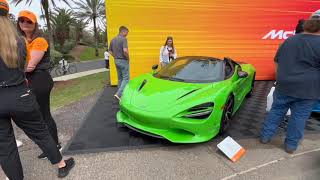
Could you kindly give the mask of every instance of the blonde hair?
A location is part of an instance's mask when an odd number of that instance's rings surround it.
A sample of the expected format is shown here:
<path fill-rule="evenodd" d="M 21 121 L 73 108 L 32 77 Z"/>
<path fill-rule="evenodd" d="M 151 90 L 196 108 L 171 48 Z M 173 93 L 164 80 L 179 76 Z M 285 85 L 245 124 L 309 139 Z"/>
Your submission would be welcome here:
<path fill-rule="evenodd" d="M 16 29 L 11 21 L 5 16 L 0 16 L 0 32 L 1 36 L 0 45 L 0 55 L 4 62 L 8 68 L 17 68 L 18 64 L 18 51 L 17 42 L 18 34 Z"/>

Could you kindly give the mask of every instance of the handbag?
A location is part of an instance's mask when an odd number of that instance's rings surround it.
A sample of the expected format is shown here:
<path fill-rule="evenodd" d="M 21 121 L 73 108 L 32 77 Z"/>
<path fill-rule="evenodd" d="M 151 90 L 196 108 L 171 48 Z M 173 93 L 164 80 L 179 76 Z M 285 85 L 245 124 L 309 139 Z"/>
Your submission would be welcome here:
<path fill-rule="evenodd" d="M 267 105 L 266 110 L 268 113 L 271 109 L 273 102 L 273 94 L 275 90 L 275 86 L 273 86 L 268 94 L 267 99 Z M 289 116 L 291 115 L 291 110 L 289 109 L 286 115 Z"/>

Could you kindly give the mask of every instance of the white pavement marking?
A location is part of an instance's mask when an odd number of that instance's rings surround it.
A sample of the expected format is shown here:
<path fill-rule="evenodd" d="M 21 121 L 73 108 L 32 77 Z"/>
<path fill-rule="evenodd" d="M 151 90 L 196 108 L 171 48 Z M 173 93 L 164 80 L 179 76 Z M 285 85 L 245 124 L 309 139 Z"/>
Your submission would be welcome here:
<path fill-rule="evenodd" d="M 284 159 L 289 159 L 300 156 L 311 153 L 320 151 L 320 148 L 318 148 L 316 149 L 307 151 L 291 155 L 287 158 L 283 157 L 273 161 L 270 161 L 270 162 L 259 165 L 244 171 L 239 172 L 230 176 L 220 179 L 223 180 L 227 180 L 237 177 L 237 176 L 245 174 L 255 170 L 257 170 L 261 168 L 265 167 L 269 165 L 274 164 L 281 161 L 286 160 Z"/>
<path fill-rule="evenodd" d="M 102 69 L 98 69 L 86 71 L 72 74 L 67 75 L 54 78 L 52 79 L 55 81 L 65 81 L 78 78 L 85 76 L 86 76 L 102 72 L 106 72 L 109 71 L 109 70 L 105 68 L 100 68 Z"/>

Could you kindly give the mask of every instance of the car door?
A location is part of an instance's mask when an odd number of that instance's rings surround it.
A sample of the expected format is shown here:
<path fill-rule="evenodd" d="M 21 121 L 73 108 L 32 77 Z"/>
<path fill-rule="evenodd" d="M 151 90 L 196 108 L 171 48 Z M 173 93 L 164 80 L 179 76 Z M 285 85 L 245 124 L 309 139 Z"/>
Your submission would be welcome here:
<path fill-rule="evenodd" d="M 237 82 L 239 93 L 239 102 L 242 102 L 243 100 L 246 96 L 248 91 L 248 87 L 250 86 L 251 80 L 250 82 L 250 78 L 249 76 L 241 78 L 239 76 L 239 72 L 242 71 L 241 65 L 237 64 L 237 70 L 236 68 L 238 78 Z"/>
<path fill-rule="evenodd" d="M 242 69 L 240 65 L 235 63 L 235 72 L 233 80 L 234 88 L 234 92 L 236 104 L 235 105 L 235 109 L 238 109 L 240 106 L 242 102 L 246 95 L 246 83 L 250 80 L 248 80 L 249 78 L 248 77 L 244 78 L 240 78 L 239 76 L 239 72 L 243 70 Z"/>

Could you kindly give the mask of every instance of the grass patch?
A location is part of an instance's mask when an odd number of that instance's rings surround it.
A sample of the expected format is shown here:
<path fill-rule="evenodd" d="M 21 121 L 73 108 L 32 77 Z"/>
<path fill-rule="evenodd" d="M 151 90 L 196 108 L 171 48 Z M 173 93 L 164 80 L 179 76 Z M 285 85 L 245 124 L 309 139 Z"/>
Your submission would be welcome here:
<path fill-rule="evenodd" d="M 81 53 L 79 57 L 80 61 L 87 61 L 91 60 L 104 59 L 104 55 L 105 49 L 101 48 L 100 50 L 99 48 L 99 55 L 97 58 L 95 55 L 95 48 L 91 47 L 86 47 L 86 50 L 85 48 L 84 52 Z"/>
<path fill-rule="evenodd" d="M 93 95 L 94 94 L 103 89 L 103 88 L 109 81 L 109 73 L 107 72 L 101 72 L 103 73 L 98 73 L 93 75 L 87 76 L 72 80 L 63 82 L 55 82 L 55 84 L 52 92 L 51 93 L 51 106 L 52 110 L 56 110 L 58 107 L 62 107 L 69 104 L 73 102 L 75 102 L 87 96 Z"/>

